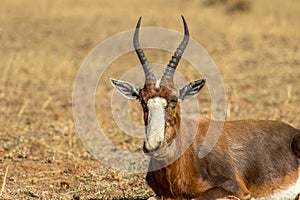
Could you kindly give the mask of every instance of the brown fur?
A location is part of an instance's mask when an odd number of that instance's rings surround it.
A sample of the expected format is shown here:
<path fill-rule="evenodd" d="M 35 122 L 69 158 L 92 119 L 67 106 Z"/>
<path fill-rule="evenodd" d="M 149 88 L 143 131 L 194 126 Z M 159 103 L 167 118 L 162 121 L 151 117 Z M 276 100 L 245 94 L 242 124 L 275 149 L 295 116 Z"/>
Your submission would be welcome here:
<path fill-rule="evenodd" d="M 294 136 L 292 143 L 292 148 L 295 154 L 299 157 L 300 157 L 300 134 L 298 134 Z"/>
<path fill-rule="evenodd" d="M 275 191 L 284 189 L 295 183 L 299 175 L 300 135 L 300 131 L 282 122 L 272 121 L 245 120 L 225 122 L 220 136 L 218 141 L 210 153 L 206 157 L 199 159 L 198 154 L 199 150 L 210 124 L 218 123 L 207 119 L 186 118 L 180 119 L 180 106 L 178 100 L 174 105 L 174 98 L 176 98 L 176 89 L 172 81 L 165 81 L 159 90 L 155 90 L 153 84 L 147 84 L 140 92 L 140 100 L 144 109 L 145 123 L 147 122 L 147 103 L 148 99 L 156 96 L 164 97 L 168 103 L 166 110 L 166 119 L 165 140 L 161 149 L 168 144 L 172 139 L 176 138 L 176 147 L 170 155 L 173 155 L 191 141 L 191 145 L 187 149 L 176 161 L 165 167 L 156 171 L 148 172 L 146 179 L 150 186 L 157 195 L 163 198 L 186 199 L 196 198 L 199 199 L 213 199 L 225 197 L 229 195 L 233 195 L 242 199 L 250 199 L 250 197 L 256 197 L 269 196 Z M 156 160 L 152 158 L 149 166 L 162 165 L 168 158 L 164 160 Z M 197 129 L 197 134 L 192 139 L 190 131 L 192 128 Z M 182 120 L 186 127 L 180 126 Z"/>

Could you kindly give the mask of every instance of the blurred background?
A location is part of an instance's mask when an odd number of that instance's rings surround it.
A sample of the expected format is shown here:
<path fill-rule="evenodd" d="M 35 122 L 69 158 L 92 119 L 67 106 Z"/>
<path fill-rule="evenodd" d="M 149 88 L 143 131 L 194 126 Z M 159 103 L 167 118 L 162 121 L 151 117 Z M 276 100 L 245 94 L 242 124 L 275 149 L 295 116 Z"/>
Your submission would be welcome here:
<path fill-rule="evenodd" d="M 77 134 L 72 117 L 72 89 L 76 74 L 82 61 L 95 46 L 114 34 L 134 28 L 139 16 L 143 16 L 142 26 L 162 27 L 182 32 L 182 23 L 179 15 L 184 15 L 189 25 L 191 37 L 203 46 L 215 62 L 222 76 L 226 92 L 227 108 L 227 119 L 232 120 L 249 118 L 282 120 L 300 129 L 300 19 L 300 0 L 273 1 L 248 0 L 180 0 L 151 1 L 125 0 L 121 1 L 111 0 L 98 1 L 94 0 L 45 0 L 41 1 L 27 0 L 1 0 L 0 5 L 0 186 L 3 180 L 0 198 L 7 199 L 144 199 L 154 194 L 145 183 L 145 174 L 130 174 L 105 167 L 88 153 Z M 96 94 L 97 102 L 102 101 L 95 106 L 102 125 L 117 146 L 133 151 L 141 151 L 142 141 L 123 134 L 112 121 L 111 115 L 101 119 L 101 113 L 110 112 L 110 96 L 114 88 L 105 81 L 99 85 L 99 90 Z M 121 78 L 123 72 L 140 63 L 133 52 L 115 61 L 105 77 Z M 169 60 L 172 53 L 146 49 L 147 57 L 153 62 L 166 64 Z M 207 89 L 198 97 L 203 115 L 210 116 L 210 101 Z M 131 116 L 141 122 L 141 112 L 133 102 Z M 184 72 L 186 61 L 182 60 L 177 70 Z M 186 70 L 185 75 L 192 80 L 196 78 L 193 73 Z M 107 98 L 100 97 L 103 91 L 107 92 Z"/>

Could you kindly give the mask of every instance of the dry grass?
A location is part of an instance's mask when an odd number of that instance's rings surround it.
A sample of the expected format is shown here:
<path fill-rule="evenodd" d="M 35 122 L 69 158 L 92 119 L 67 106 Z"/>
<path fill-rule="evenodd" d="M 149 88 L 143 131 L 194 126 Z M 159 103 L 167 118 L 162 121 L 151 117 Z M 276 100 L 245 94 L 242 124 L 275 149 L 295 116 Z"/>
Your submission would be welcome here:
<path fill-rule="evenodd" d="M 0 175 L 6 182 L 2 194 L 2 199 L 109 199 L 116 198 L 141 199 L 149 197 L 152 193 L 145 183 L 143 174 L 133 175 L 108 169 L 90 156 L 78 137 L 73 123 L 71 95 L 74 78 L 81 62 L 93 47 L 112 35 L 133 28 L 139 16 L 143 15 L 143 25 L 163 27 L 182 31 L 180 15 L 184 14 L 188 22 L 192 37 L 206 48 L 219 67 L 227 93 L 228 119 L 254 118 L 283 120 L 300 129 L 300 69 L 300 45 L 300 2 L 295 0 L 279 1 L 265 1 L 253 0 L 247 12 L 241 11 L 228 14 L 227 10 L 231 3 L 210 5 L 195 0 L 181 1 L 133 1 L 125 0 L 120 7 L 120 1 L 99 1 L 67 0 L 63 1 L 4 0 L 0 2 L 0 147 Z M 123 135 L 108 118 L 101 120 L 103 127 L 112 132 L 118 145 L 127 149 L 139 150 L 141 144 Z M 127 67 L 139 65 L 134 54 L 128 54 L 112 65 L 112 70 L 105 76 L 118 78 L 121 74 L 119 65 L 124 71 Z M 150 61 L 166 63 L 169 59 L 170 54 L 148 51 Z M 199 95 L 205 114 L 209 114 L 209 97 Z M 99 91 L 104 90 L 111 94 L 112 88 L 109 84 L 99 86 Z M 107 111 L 107 106 L 97 104 L 97 111 Z M 179 70 L 183 71 L 186 62 L 182 62 Z M 4 166 L 10 166 L 8 174 Z"/>
<path fill-rule="evenodd" d="M 4 191 L 6 183 L 7 176 L 9 167 L 9 165 L 7 165 L 3 180 L 3 181 L 0 193 L 0 196 L 1 198 Z"/>

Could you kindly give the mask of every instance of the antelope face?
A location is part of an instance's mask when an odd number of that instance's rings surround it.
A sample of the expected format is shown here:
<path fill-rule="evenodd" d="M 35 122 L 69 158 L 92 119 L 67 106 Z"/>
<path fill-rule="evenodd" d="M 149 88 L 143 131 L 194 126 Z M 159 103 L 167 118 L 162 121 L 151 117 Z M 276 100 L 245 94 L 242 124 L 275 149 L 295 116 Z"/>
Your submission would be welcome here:
<path fill-rule="evenodd" d="M 161 86 L 152 84 L 147 84 L 142 88 L 140 92 L 140 96 L 139 100 L 143 108 L 146 137 L 143 148 L 145 153 L 150 153 L 155 151 L 168 144 L 175 134 L 173 130 L 171 134 L 169 126 L 170 127 L 180 124 L 180 109 L 178 99 L 177 91 L 175 88 L 168 85 Z"/>
<path fill-rule="evenodd" d="M 135 99 L 139 100 L 143 109 L 146 137 L 144 143 L 143 149 L 145 153 L 152 155 L 158 150 L 168 145 L 169 142 L 175 137 L 180 125 L 180 102 L 187 98 L 195 96 L 205 84 L 205 79 L 202 79 L 191 82 L 180 88 L 176 88 L 173 79 L 174 74 L 179 61 L 188 43 L 189 37 L 188 27 L 183 17 L 182 16 L 185 31 L 185 35 L 183 40 L 172 57 L 163 75 L 160 79 L 157 80 L 140 46 L 138 39 L 138 35 L 141 19 L 139 19 L 134 36 L 133 43 L 137 54 L 143 67 L 145 76 L 145 83 L 143 87 L 139 88 L 128 82 L 112 79 L 111 80 L 114 87 L 124 96 L 129 99 Z"/>

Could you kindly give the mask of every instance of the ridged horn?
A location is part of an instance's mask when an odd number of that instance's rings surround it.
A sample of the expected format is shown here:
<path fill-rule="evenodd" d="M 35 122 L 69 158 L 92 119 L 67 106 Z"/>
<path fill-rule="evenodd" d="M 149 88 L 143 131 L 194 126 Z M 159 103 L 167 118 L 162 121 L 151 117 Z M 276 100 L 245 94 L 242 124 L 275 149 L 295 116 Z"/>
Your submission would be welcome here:
<path fill-rule="evenodd" d="M 140 45 L 139 40 L 139 32 L 141 20 L 141 17 L 140 17 L 137 23 L 136 28 L 135 30 L 133 39 L 133 43 L 136 53 L 137 54 L 144 71 L 145 77 L 145 82 L 147 82 L 149 80 L 156 80 L 155 76 L 152 70 L 150 65 L 147 60 L 147 59 Z"/>
<path fill-rule="evenodd" d="M 168 64 L 164 74 L 163 73 L 162 79 L 168 78 L 167 79 L 173 80 L 173 77 L 177 66 L 188 44 L 189 40 L 189 30 L 186 22 L 184 17 L 182 16 L 181 16 L 183 21 L 184 29 L 184 37 L 182 41 L 176 50 L 174 54 Z"/>

